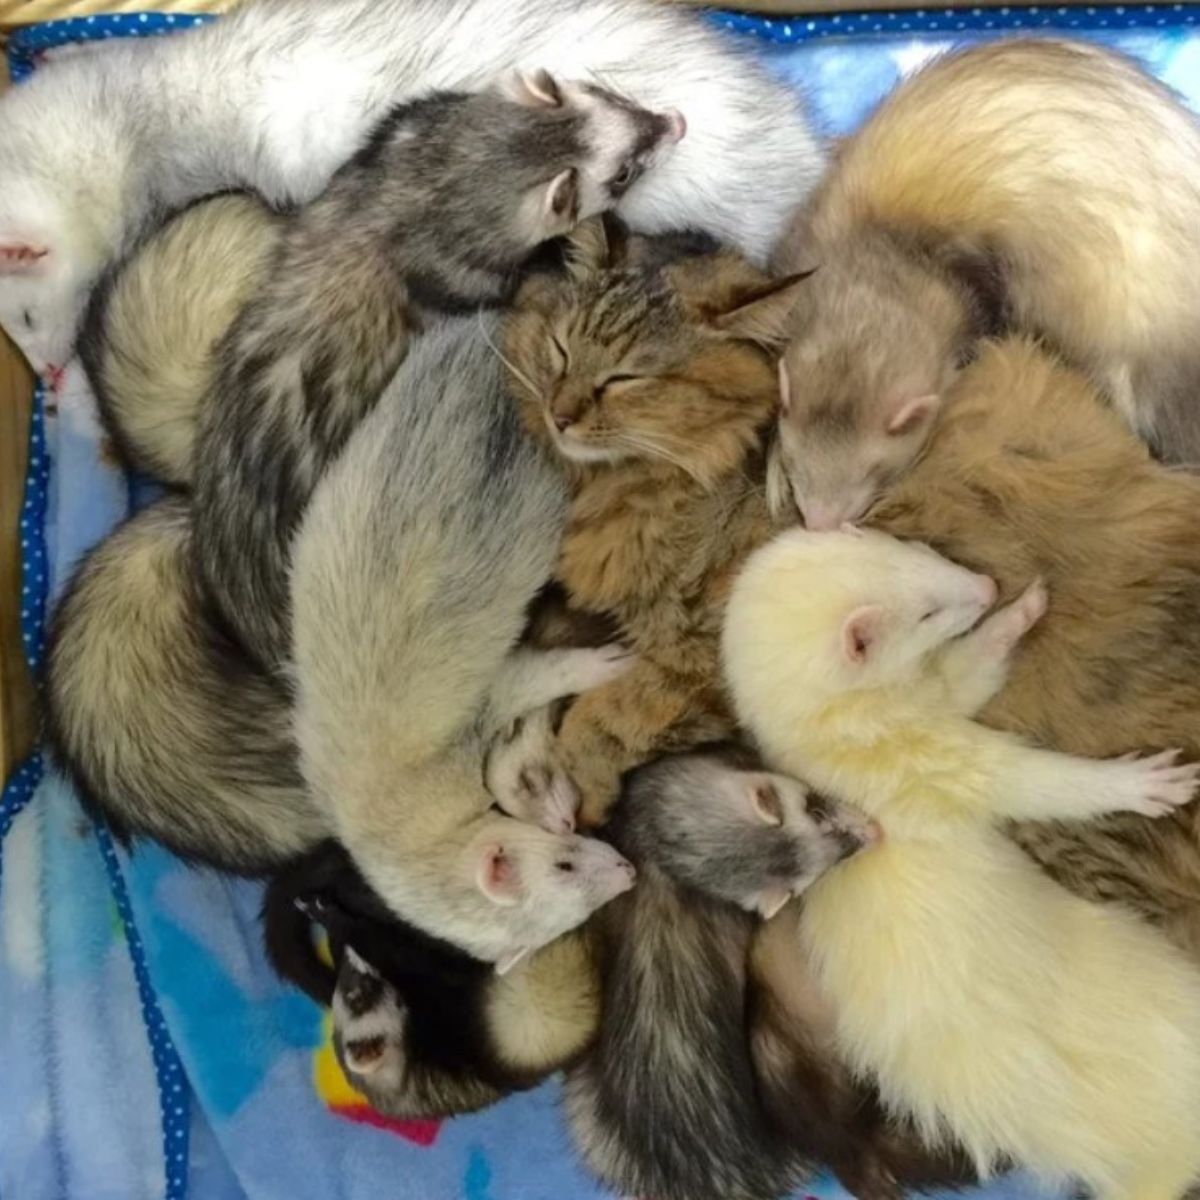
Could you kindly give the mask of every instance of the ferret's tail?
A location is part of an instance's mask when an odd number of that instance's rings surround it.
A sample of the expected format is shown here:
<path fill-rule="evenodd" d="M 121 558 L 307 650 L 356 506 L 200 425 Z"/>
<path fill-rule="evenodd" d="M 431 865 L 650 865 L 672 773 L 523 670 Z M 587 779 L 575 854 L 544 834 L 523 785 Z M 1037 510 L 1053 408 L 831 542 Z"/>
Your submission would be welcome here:
<path fill-rule="evenodd" d="M 294 856 L 331 832 L 302 785 L 291 739 L 289 702 L 280 687 L 252 669 L 214 623 L 191 575 L 189 506 L 183 498 L 168 498 L 139 514 L 93 551 L 77 574 L 53 621 L 46 684 L 49 739 L 59 759 L 73 774 L 85 799 L 102 813 L 118 834 L 152 836 L 184 857 L 237 871 L 257 872 Z"/>
<path fill-rule="evenodd" d="M 277 240 L 278 218 L 257 199 L 244 195 L 223 195 L 186 208 L 139 247 L 95 290 L 78 347 L 109 433 L 129 465 L 174 486 L 187 487 L 191 482 L 193 447 L 200 403 L 209 389 L 213 348 L 231 325 L 238 311 L 264 283 Z"/>
<path fill-rule="evenodd" d="M 566 1109 L 571 1130 L 586 1162 L 605 1183 L 624 1194 L 653 1196 L 658 1200 L 778 1200 L 801 1181 L 805 1164 L 777 1137 L 760 1104 L 750 1056 L 744 1006 L 744 962 L 751 934 L 750 916 L 695 894 L 685 896 L 654 867 L 640 864 L 638 887 L 597 914 L 597 925 L 604 943 L 602 1028 L 592 1052 L 566 1079 Z"/>

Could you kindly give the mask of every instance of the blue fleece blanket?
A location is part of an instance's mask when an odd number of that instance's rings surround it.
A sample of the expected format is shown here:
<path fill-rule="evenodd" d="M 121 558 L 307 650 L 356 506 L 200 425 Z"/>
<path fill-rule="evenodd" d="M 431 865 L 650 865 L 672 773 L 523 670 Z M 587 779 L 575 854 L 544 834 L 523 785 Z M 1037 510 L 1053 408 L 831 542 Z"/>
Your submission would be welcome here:
<path fill-rule="evenodd" d="M 147 845 L 128 857 L 85 817 L 71 786 L 35 757 L 7 783 L 0 814 L 0 1200 L 277 1200 L 589 1200 L 605 1195 L 575 1163 L 557 1107 L 557 1083 L 506 1101 L 488 1112 L 443 1123 L 381 1123 L 350 1092 L 331 1058 L 323 1016 L 307 999 L 277 982 L 263 961 L 257 924 L 258 886 L 186 867 L 164 851 Z M 1112 43 L 1137 56 L 1194 103 L 1200 102 L 1200 47 L 1194 6 L 968 9 L 768 21 L 713 14 L 732 36 L 753 37 L 768 65 L 808 94 L 818 121 L 832 134 L 849 130 L 903 75 L 946 46 L 1015 29 L 1053 29 Z M 21 614 L 27 654 L 37 666 L 46 610 L 79 557 L 138 504 L 139 488 L 117 469 L 81 374 L 73 369 L 57 396 L 38 395 L 21 533 L 25 563 Z M 194 18 L 137 15 L 60 21 L 26 30 L 11 43 L 11 66 L 18 79 L 74 41 L 149 34 L 190 23 Z M 984 1189 L 994 1199 L 1037 1195 L 1027 1180 L 1014 1176 Z M 829 1179 L 817 1179 L 808 1192 L 821 1198 L 841 1194 Z"/>

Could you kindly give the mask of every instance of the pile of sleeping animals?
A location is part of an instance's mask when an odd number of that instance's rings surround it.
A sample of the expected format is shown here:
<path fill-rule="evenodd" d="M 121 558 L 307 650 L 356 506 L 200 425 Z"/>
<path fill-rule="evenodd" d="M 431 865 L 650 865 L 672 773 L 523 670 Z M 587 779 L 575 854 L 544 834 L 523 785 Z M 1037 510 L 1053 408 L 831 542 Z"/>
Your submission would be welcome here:
<path fill-rule="evenodd" d="M 1015 1165 L 1111 1199 L 1169 1200 L 1200 1180 L 1200 830 L 1191 801 L 1200 753 L 1200 482 L 1180 468 L 1200 456 L 1200 129 L 1170 93 L 1114 53 L 1069 42 L 1010 40 L 937 59 L 905 82 L 825 166 L 795 97 L 693 17 L 629 0 L 253 1 L 226 20 L 172 39 L 53 63 L 0 106 L 0 318 L 37 367 L 53 377 L 77 342 L 112 436 L 129 462 L 170 487 L 84 562 L 56 614 L 47 683 L 52 744 L 90 802 L 124 836 L 154 838 L 194 861 L 266 878 L 265 943 L 279 971 L 332 1008 L 342 1065 L 380 1111 L 402 1116 L 464 1113 L 566 1067 L 566 1112 L 583 1159 L 617 1191 L 665 1200 L 771 1200 L 825 1163 L 861 1198 L 971 1180 Z M 327 932 L 333 966 L 314 952 L 314 926 Z"/>

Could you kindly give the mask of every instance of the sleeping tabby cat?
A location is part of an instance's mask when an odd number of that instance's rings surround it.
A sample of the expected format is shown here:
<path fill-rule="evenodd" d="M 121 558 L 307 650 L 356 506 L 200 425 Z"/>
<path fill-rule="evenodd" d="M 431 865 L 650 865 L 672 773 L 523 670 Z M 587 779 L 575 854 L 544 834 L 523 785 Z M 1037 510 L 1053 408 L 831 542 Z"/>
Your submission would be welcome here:
<path fill-rule="evenodd" d="M 573 703 L 562 724 L 558 751 L 582 793 L 581 819 L 590 825 L 604 820 L 624 771 L 665 752 L 731 733 L 731 714 L 718 682 L 718 637 L 726 592 L 743 558 L 774 531 L 763 488 L 764 438 L 777 412 L 777 346 L 800 284 L 797 276 L 775 282 L 735 254 L 697 236 L 631 237 L 613 220 L 583 224 L 572 241 L 567 278 L 534 277 L 525 285 L 504 328 L 504 353 L 527 427 L 566 462 L 572 506 L 556 575 L 577 606 L 611 615 L 640 658 L 633 670 Z"/>

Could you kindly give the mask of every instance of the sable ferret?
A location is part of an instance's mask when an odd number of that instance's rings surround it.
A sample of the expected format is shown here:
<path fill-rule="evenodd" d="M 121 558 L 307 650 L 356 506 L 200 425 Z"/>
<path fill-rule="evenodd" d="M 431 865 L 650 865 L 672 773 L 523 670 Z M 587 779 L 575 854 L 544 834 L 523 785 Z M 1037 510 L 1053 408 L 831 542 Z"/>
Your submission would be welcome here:
<path fill-rule="evenodd" d="M 285 218 L 268 274 L 218 345 L 210 393 L 201 404 L 193 474 L 196 565 L 218 611 L 262 667 L 277 670 L 289 659 L 291 633 L 287 588 L 290 547 L 314 484 L 379 397 L 408 350 L 411 335 L 438 313 L 464 313 L 505 301 L 533 249 L 610 205 L 663 148 L 684 135 L 679 114 L 652 114 L 595 85 L 559 83 L 545 71 L 515 78 L 507 93 L 437 94 L 394 109 L 316 200 Z"/>
<path fill-rule="evenodd" d="M 1013 648 L 1046 609 L 1041 582 L 973 628 L 998 595 L 993 581 L 954 565 L 919 543 L 902 543 L 875 531 L 818 532 L 788 532 L 752 556 L 730 595 L 723 640 L 724 663 L 736 706 L 771 762 L 861 806 L 883 823 L 881 842 L 820 880 L 806 896 L 799 930 L 818 985 L 832 1005 L 837 1042 L 852 1070 L 876 1080 L 888 1109 L 911 1118 L 931 1145 L 953 1136 L 984 1175 L 1005 1158 L 1030 1167 L 1051 1184 L 1080 1181 L 1105 1197 L 1181 1197 L 1200 1172 L 1200 971 L 1158 932 L 1119 907 L 1085 903 L 1046 878 L 994 825 L 1006 816 L 1081 819 L 1123 809 L 1159 816 L 1193 796 L 1198 767 L 1175 765 L 1173 754 L 1102 762 L 1035 748 L 969 719 L 1001 688 Z"/>
<path fill-rule="evenodd" d="M 267 889 L 263 912 L 265 941 L 273 966 L 322 1005 L 333 1006 L 335 1046 L 348 1077 L 378 1111 L 397 1117 L 449 1116 L 478 1109 L 512 1092 L 531 1087 L 578 1056 L 593 1037 L 598 1020 L 599 989 L 585 935 L 570 934 L 539 951 L 508 974 L 499 977 L 492 966 L 395 918 L 366 882 L 347 853 L 335 842 L 325 842 L 278 872 Z M 333 966 L 326 965 L 315 952 L 311 927 L 313 920 L 327 931 Z"/>
<path fill-rule="evenodd" d="M 130 523 L 88 559 L 55 616 L 46 687 L 53 742 L 82 788 L 119 828 L 160 838 L 181 853 L 245 871 L 284 861 L 325 837 L 340 837 L 391 908 L 428 931 L 504 965 L 583 920 L 593 908 L 632 883 L 630 866 L 603 843 L 555 834 L 492 812 L 480 769 L 487 742 L 519 713 L 613 676 L 625 665 L 611 650 L 512 651 L 531 601 L 548 578 L 564 515 L 563 487 L 552 466 L 527 442 L 500 391 L 499 368 L 472 318 L 446 322 L 420 340 L 377 406 L 319 485 L 295 544 L 294 598 L 296 643 L 294 694 L 287 695 L 237 654 L 188 577 L 189 530 L 186 504 L 174 500 Z M 544 904 L 539 894 L 563 859 L 574 863 L 570 906 Z M 516 810 L 521 815 L 562 828 L 559 814 Z"/>
<path fill-rule="evenodd" d="M 1200 462 L 1200 355 L 1195 346 L 1200 300 L 1200 124 L 1180 100 L 1131 61 L 1101 46 L 1041 39 L 1009 39 L 940 57 L 903 82 L 841 149 L 829 176 L 776 253 L 781 270 L 819 266 L 794 314 L 794 338 L 785 354 L 781 451 L 794 498 L 810 528 L 831 528 L 862 515 L 877 494 L 911 466 L 928 438 L 954 372 L 972 357 L 979 336 L 1010 326 L 1041 336 L 1090 373 L 1132 428 L 1170 462 Z"/>
<path fill-rule="evenodd" d="M 588 1163 L 608 1185 L 628 1195 L 652 1195 L 658 1200 L 768 1200 L 789 1193 L 817 1161 L 830 1163 L 865 1196 L 899 1195 L 899 1185 L 918 1186 L 957 1179 L 949 1159 L 940 1160 L 894 1126 L 818 1040 L 795 1052 L 806 1031 L 793 1028 L 785 1069 L 759 1079 L 760 1053 L 778 1056 L 766 1009 L 771 999 L 750 973 L 749 953 L 760 915 L 773 916 L 789 897 L 804 893 L 828 868 L 874 842 L 876 827 L 855 809 L 811 792 L 795 780 L 763 771 L 747 752 L 724 746 L 662 759 L 630 774 L 606 832 L 639 870 L 639 887 L 598 914 L 592 924 L 603 984 L 600 1034 L 584 1060 L 567 1074 L 566 1105 L 572 1132 Z M 804 1122 L 775 1118 L 799 1091 L 808 1101 Z"/>
<path fill-rule="evenodd" d="M 1037 573 L 1049 584 L 1050 607 L 1016 658 L 1004 689 L 981 712 L 983 722 L 1023 734 L 1043 745 L 1090 756 L 1110 756 L 1143 747 L 1179 746 L 1190 759 L 1200 757 L 1200 480 L 1157 464 L 1085 377 L 1027 339 L 1013 338 L 983 348 L 978 360 L 960 374 L 947 396 L 946 410 L 922 458 L 872 511 L 870 522 L 893 534 L 926 540 L 947 557 L 993 576 L 1009 598 Z M 1170 937 L 1200 961 L 1200 807 L 1193 803 L 1158 821 L 1120 814 L 1080 826 L 1021 821 L 1010 828 L 1017 841 L 1059 880 L 1086 898 L 1120 900 L 1162 926 Z"/>

